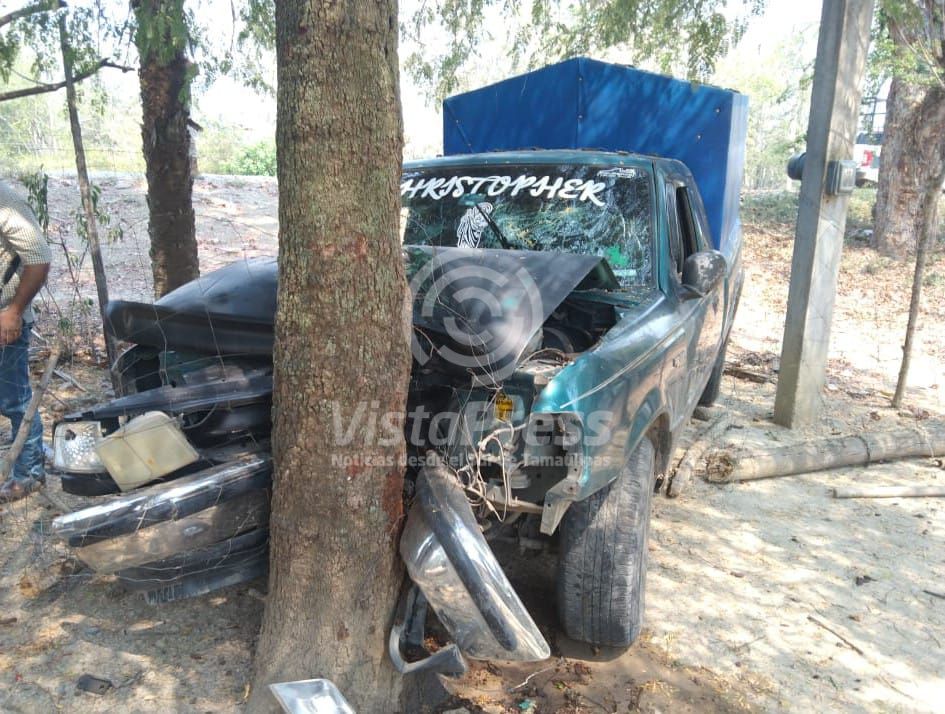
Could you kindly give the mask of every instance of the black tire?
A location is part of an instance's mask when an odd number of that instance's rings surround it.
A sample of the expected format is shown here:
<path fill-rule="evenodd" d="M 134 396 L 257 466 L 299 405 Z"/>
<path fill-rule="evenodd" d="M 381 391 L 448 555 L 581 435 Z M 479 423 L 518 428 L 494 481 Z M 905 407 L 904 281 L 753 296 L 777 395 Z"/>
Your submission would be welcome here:
<path fill-rule="evenodd" d="M 719 397 L 727 350 L 728 339 L 727 337 L 721 348 L 711 372 L 709 379 L 699 399 L 699 405 L 704 406 L 712 406 Z"/>
<path fill-rule="evenodd" d="M 557 579 L 557 599 L 559 618 L 565 632 L 570 638 L 599 646 L 627 647 L 638 637 L 642 629 L 650 506 L 655 476 L 655 451 L 651 442 L 645 437 L 629 457 L 622 473 L 613 483 L 583 501 L 572 504 L 563 518 Z"/>

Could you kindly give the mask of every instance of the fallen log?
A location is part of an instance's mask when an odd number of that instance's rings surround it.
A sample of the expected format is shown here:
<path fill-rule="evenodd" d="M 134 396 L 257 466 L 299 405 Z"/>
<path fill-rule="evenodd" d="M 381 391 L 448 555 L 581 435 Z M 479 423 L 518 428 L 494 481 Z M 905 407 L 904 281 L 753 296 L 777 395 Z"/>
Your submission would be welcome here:
<path fill-rule="evenodd" d="M 861 466 L 881 461 L 933 457 L 945 455 L 945 425 L 934 424 L 922 429 L 910 429 L 879 433 L 867 433 L 816 440 L 759 451 L 722 449 L 711 451 L 706 457 L 706 477 L 708 481 L 720 483 L 756 480 L 851 466 Z"/>
<path fill-rule="evenodd" d="M 935 485 L 931 486 L 886 486 L 864 487 L 853 486 L 849 487 L 835 487 L 831 489 L 834 498 L 840 499 L 863 498 L 895 498 L 926 497 L 945 497 L 945 486 Z"/>
<path fill-rule="evenodd" d="M 735 365 L 727 365 L 724 369 L 724 373 L 735 378 L 761 384 L 774 382 L 774 376 L 765 374 L 754 371 Z"/>
<path fill-rule="evenodd" d="M 687 486 L 698 463 L 703 462 L 705 454 L 711 445 L 716 442 L 733 424 L 732 416 L 723 412 L 715 418 L 684 454 L 667 486 L 666 495 L 671 498 L 677 497 Z"/>

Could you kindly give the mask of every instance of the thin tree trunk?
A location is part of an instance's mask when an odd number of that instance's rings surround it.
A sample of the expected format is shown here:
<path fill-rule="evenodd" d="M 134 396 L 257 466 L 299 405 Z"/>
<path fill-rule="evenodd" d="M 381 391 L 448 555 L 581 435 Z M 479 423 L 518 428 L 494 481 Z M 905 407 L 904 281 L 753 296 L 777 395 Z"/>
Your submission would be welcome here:
<path fill-rule="evenodd" d="M 86 224 L 87 239 L 91 256 L 110 375 L 114 389 L 118 394 L 120 387 L 120 381 L 112 369 L 117 356 L 115 341 L 106 327 L 105 310 L 109 300 L 106 276 L 100 246 L 91 188 L 89 180 L 80 123 L 77 110 L 76 95 L 73 80 L 73 53 L 69 45 L 67 31 L 64 17 L 60 17 L 58 23 L 65 81 L 67 104 L 76 162 L 77 177 Z"/>
<path fill-rule="evenodd" d="M 194 67 L 185 55 L 189 39 L 184 18 L 183 0 L 141 0 L 135 4 L 138 26 L 136 37 L 140 58 L 139 78 L 142 107 L 142 133 L 148 192 L 150 250 L 155 296 L 159 297 L 199 276 L 198 250 L 195 232 L 195 218 L 192 202 L 193 177 L 191 172 L 189 119 L 190 85 Z"/>
<path fill-rule="evenodd" d="M 934 231 L 940 192 L 936 190 L 926 195 L 923 199 L 921 208 L 922 222 L 917 249 L 908 320 L 903 350 L 903 355 L 895 392 L 891 403 L 893 407 L 900 407 L 904 396 L 911 360 L 914 335 L 920 311 L 922 286 L 928 251 Z M 936 179 L 940 186 L 945 179 L 945 171 Z"/>
<path fill-rule="evenodd" d="M 284 0 L 276 4 L 278 80 L 277 129 L 280 234 L 278 310 L 276 328 L 273 449 L 276 467 L 272 507 L 269 593 L 256 657 L 251 711 L 276 711 L 268 683 L 314 677 L 331 678 L 360 713 L 398 711 L 401 680 L 386 656 L 386 643 L 403 571 L 396 548 L 402 519 L 404 445 L 402 427 L 410 365 L 407 291 L 398 235 L 399 193 L 402 135 L 398 81 L 396 1 L 336 3 L 325 0 Z M 401 425 L 379 441 L 385 414 Z M 343 424 L 344 440 L 337 437 L 336 420 Z M 360 405 L 364 418 L 352 418 Z"/>

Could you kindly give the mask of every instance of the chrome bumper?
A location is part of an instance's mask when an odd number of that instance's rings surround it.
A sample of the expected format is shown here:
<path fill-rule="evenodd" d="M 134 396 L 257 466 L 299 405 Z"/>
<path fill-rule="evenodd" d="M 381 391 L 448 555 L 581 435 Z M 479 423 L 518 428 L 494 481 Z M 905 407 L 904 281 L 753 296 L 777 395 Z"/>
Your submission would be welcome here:
<path fill-rule="evenodd" d="M 232 538 L 237 535 L 265 526 L 269 518 L 269 487 L 271 479 L 271 461 L 268 455 L 256 455 L 212 467 L 170 482 L 140 489 L 98 505 L 58 517 L 52 521 L 52 533 L 62 538 L 73 548 L 77 557 L 99 573 L 109 573 L 162 560 Z"/>
<path fill-rule="evenodd" d="M 441 464 L 427 464 L 417 478 L 417 499 L 411 510 L 401 539 L 400 550 L 411 579 L 419 588 L 463 653 L 477 659 L 536 661 L 550 657 L 550 648 L 509 582 L 483 536 L 461 486 L 451 472 Z"/>

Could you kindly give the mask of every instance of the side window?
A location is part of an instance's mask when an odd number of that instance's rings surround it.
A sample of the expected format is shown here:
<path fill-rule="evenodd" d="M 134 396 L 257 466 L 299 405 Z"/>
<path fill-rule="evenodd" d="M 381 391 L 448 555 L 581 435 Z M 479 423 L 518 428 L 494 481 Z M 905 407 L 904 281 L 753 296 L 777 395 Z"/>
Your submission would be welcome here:
<path fill-rule="evenodd" d="M 678 220 L 680 225 L 684 259 L 701 250 L 699 230 L 694 219 L 688 188 L 684 186 L 677 186 L 676 191 L 676 203 Z"/>
<path fill-rule="evenodd" d="M 672 183 L 667 183 L 665 187 L 665 193 L 668 221 L 670 258 L 673 266 L 678 277 L 681 277 L 684 259 L 684 255 L 676 198 L 676 188 Z"/>

